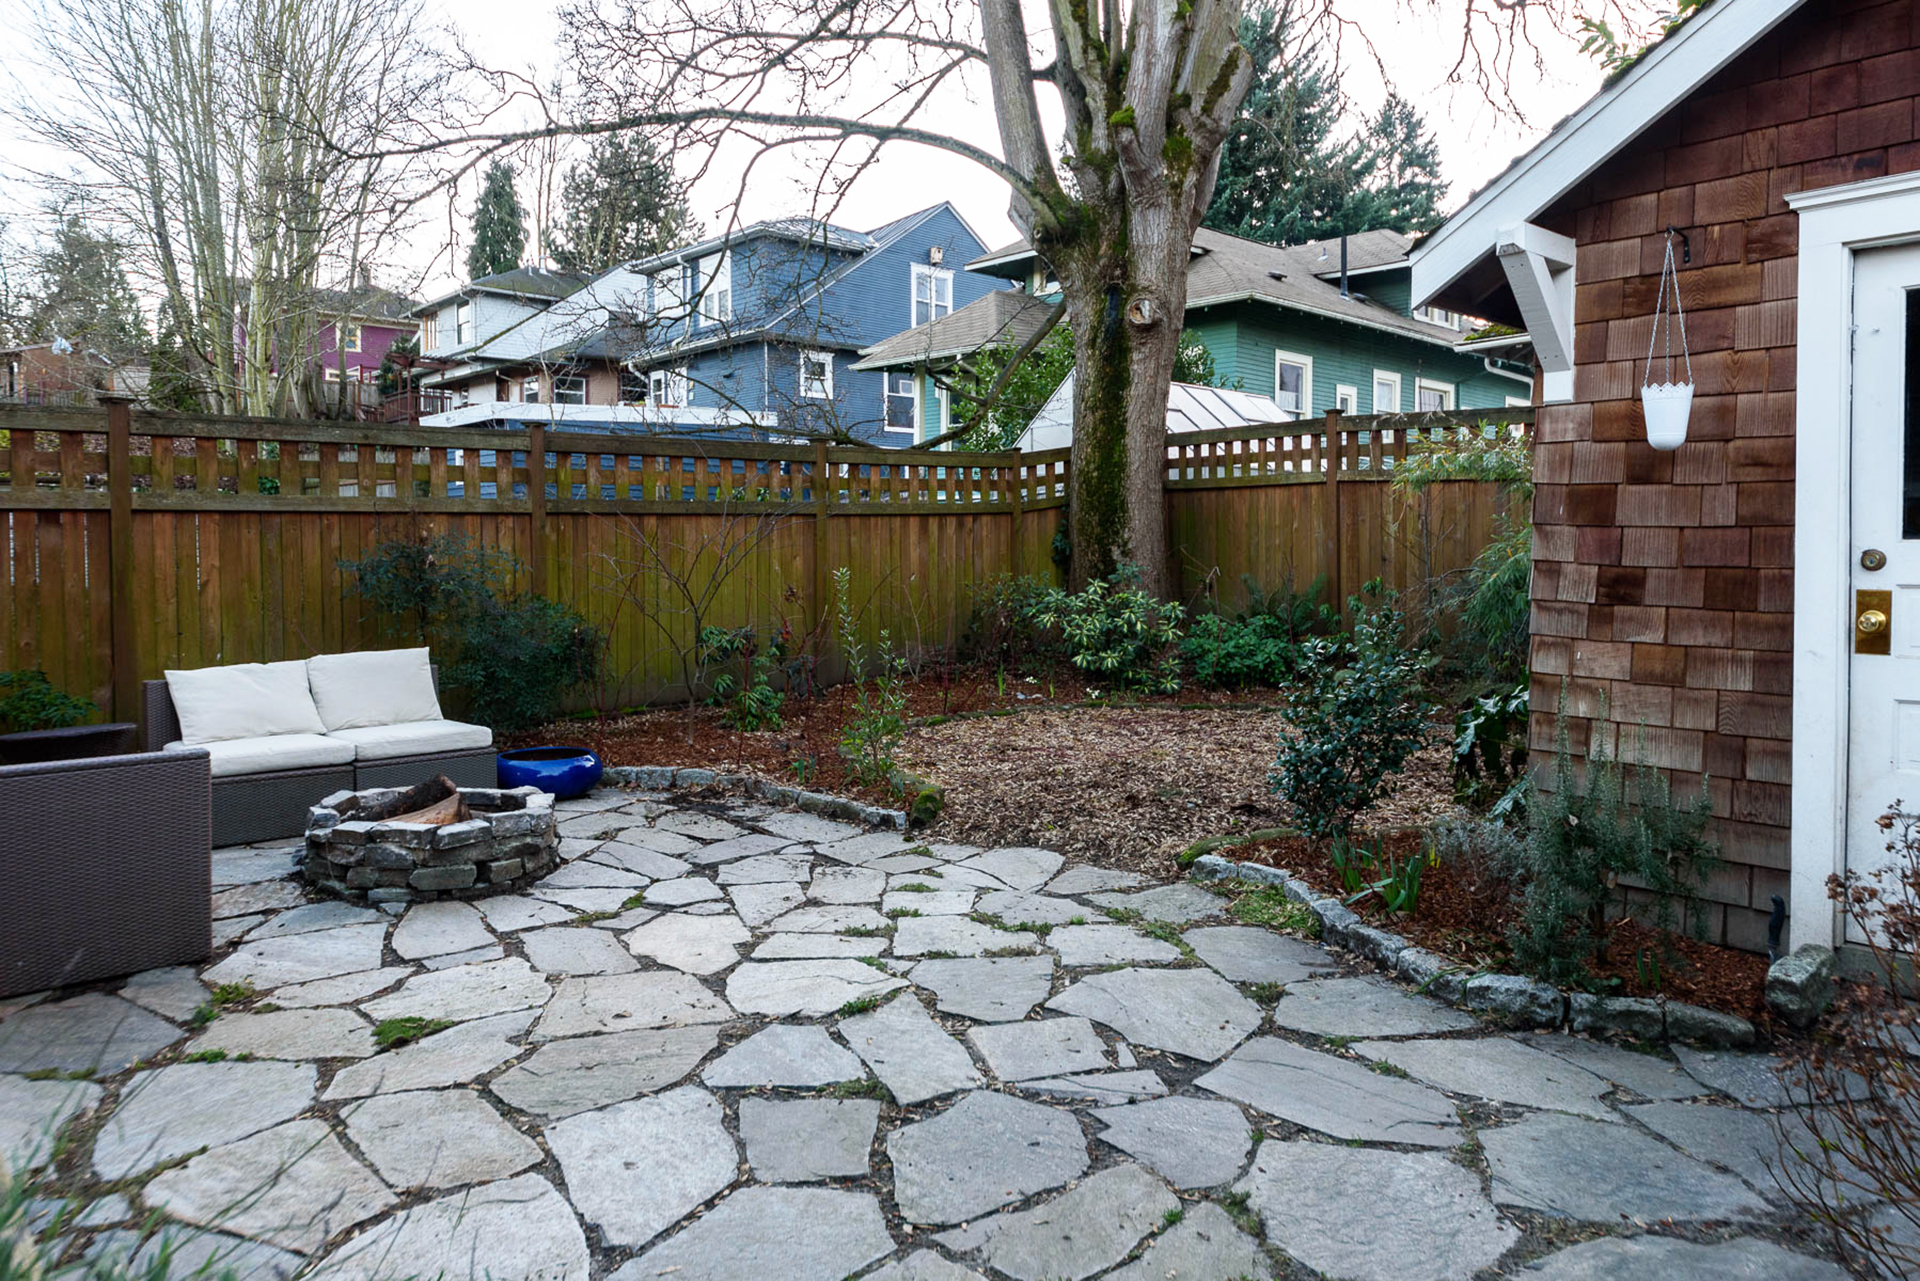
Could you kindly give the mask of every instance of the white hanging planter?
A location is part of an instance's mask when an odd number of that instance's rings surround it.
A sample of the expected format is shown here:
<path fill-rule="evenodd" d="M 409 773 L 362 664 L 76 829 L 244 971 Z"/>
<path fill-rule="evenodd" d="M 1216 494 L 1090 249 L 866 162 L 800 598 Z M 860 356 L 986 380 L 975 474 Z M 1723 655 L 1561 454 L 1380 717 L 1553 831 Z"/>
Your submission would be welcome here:
<path fill-rule="evenodd" d="M 1648 442 L 1653 448 L 1665 451 L 1675 450 L 1684 442 L 1694 394 L 1689 351 L 1673 253 L 1673 229 L 1669 228 L 1646 364 L 1640 393 Z M 1654 382 L 1651 378 L 1651 362 L 1663 328 L 1665 332 L 1665 382 Z M 1678 327 L 1686 376 L 1684 381 L 1675 380 L 1671 356 L 1673 333 Z M 1673 312 L 1668 314 L 1667 303 L 1670 296 Z"/>

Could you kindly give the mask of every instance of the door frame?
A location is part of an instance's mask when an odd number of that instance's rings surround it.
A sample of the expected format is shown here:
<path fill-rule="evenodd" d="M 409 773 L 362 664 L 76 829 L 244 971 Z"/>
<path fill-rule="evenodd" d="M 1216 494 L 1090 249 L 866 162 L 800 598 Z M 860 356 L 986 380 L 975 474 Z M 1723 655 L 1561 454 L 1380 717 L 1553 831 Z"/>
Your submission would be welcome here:
<path fill-rule="evenodd" d="M 1856 252 L 1920 242 L 1920 171 L 1789 194 L 1785 201 L 1798 216 L 1796 417 L 1790 867 L 1791 947 L 1811 942 L 1835 947 L 1841 938 L 1839 915 L 1826 894 L 1827 877 L 1844 868 L 1846 850 L 1850 664 L 1852 653 L 1851 487 L 1853 302 Z"/>

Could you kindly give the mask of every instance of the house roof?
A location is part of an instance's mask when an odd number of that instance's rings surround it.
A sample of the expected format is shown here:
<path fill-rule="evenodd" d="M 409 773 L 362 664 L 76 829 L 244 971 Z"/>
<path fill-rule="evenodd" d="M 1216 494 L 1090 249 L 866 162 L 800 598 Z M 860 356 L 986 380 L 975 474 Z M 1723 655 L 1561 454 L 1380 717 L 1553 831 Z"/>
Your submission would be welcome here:
<path fill-rule="evenodd" d="M 1297 411 L 1284 408 L 1272 398 L 1243 391 L 1174 381 L 1169 388 L 1166 429 L 1169 434 L 1195 431 L 1297 421 L 1303 416 Z M 1071 370 L 1037 413 L 1015 446 L 1023 450 L 1040 450 L 1065 447 L 1072 442 L 1074 375 Z"/>
<path fill-rule="evenodd" d="M 1719 0 L 1696 10 L 1633 64 L 1467 201 L 1460 210 L 1416 245 L 1412 253 L 1413 295 L 1416 303 L 1437 299 L 1457 309 L 1502 320 L 1512 307 L 1499 302 L 1507 287 L 1494 251 L 1499 236 L 1540 216 L 1578 184 L 1800 7 L 1806 0 Z"/>
<path fill-rule="evenodd" d="M 932 322 L 916 326 L 863 349 L 855 370 L 924 365 L 956 358 L 988 346 L 1004 343 L 1017 346 L 1026 342 L 1046 321 L 1055 304 L 1016 289 L 998 289 Z"/>
<path fill-rule="evenodd" d="M 875 234 L 854 231 L 811 217 L 792 217 L 761 221 L 733 228 L 719 235 L 664 251 L 625 265 L 630 271 L 647 272 L 678 262 L 707 255 L 729 246 L 757 239 L 776 238 L 803 244 L 819 244 L 859 254 L 876 246 Z M 885 230 L 907 220 L 903 219 L 887 225 Z"/>
<path fill-rule="evenodd" d="M 451 301 L 479 293 L 487 293 L 523 299 L 552 300 L 567 296 L 583 287 L 590 277 L 580 274 L 556 271 L 535 266 L 521 266 L 476 278 L 461 287 L 414 307 L 408 314 L 418 316 L 442 306 Z"/>
<path fill-rule="evenodd" d="M 1404 316 L 1354 290 L 1343 296 L 1338 286 L 1338 239 L 1293 246 L 1277 246 L 1202 227 L 1195 233 L 1188 277 L 1188 310 L 1240 302 L 1263 303 L 1448 346 L 1459 340 L 1459 330 Z M 1356 260 L 1366 264 L 1360 270 L 1383 270 L 1405 256 L 1409 239 L 1396 231 L 1374 231 L 1349 237 L 1349 276 Z M 1025 278 L 1036 255 L 1024 241 L 988 253 L 968 264 L 968 269 Z"/>
<path fill-rule="evenodd" d="M 315 291 L 315 300 L 322 316 L 344 316 L 363 321 L 383 321 L 411 324 L 411 316 L 420 305 L 415 299 L 376 287 L 361 286 L 348 290 L 323 289 Z"/>

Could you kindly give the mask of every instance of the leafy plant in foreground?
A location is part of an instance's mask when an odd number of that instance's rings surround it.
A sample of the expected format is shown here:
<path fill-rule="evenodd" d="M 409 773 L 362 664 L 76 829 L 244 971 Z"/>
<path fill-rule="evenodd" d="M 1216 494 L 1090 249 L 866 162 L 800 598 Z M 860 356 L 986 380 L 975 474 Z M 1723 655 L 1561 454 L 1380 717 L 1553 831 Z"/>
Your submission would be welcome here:
<path fill-rule="evenodd" d="M 741 676 L 725 671 L 713 679 L 711 703 L 722 708 L 721 722 L 730 728 L 749 732 L 781 728 L 784 694 L 772 687 L 770 674 L 786 653 L 785 638 L 777 633 L 763 647 L 753 627 L 730 629 L 708 626 L 702 630 L 700 642 L 706 649 L 705 661 L 710 664 L 725 664 L 739 659 L 744 665 Z"/>
<path fill-rule="evenodd" d="M 857 782 L 871 786 L 889 783 L 896 769 L 896 753 L 905 733 L 907 697 L 904 681 L 905 662 L 893 650 L 889 631 L 881 631 L 877 648 L 878 672 L 870 678 L 867 674 L 867 651 L 859 636 L 850 598 L 850 573 L 844 566 L 834 572 L 837 630 L 844 658 L 855 686 L 854 706 L 842 730 L 840 747 Z"/>
<path fill-rule="evenodd" d="M 1522 804 L 1526 789 L 1527 735 L 1529 716 L 1529 686 L 1525 682 L 1511 689 L 1477 697 L 1457 714 L 1452 749 L 1455 796 L 1466 803 L 1491 804 L 1490 816 L 1503 817 Z"/>
<path fill-rule="evenodd" d="M 1360 814 L 1391 786 L 1391 780 L 1428 738 L 1430 705 L 1421 692 L 1421 677 L 1432 661 L 1423 651 L 1401 649 L 1405 620 L 1389 596 L 1369 606 L 1358 596 L 1350 601 L 1355 620 L 1350 635 L 1312 640 L 1305 649 L 1289 714 L 1290 730 L 1283 734 L 1269 782 L 1273 790 L 1293 807 L 1301 831 L 1320 840 L 1347 835 Z"/>
<path fill-rule="evenodd" d="M 52 685 L 43 671 L 36 669 L 0 671 L 0 734 L 67 727 L 83 723 L 95 715 L 98 709 L 91 701 L 72 696 Z"/>
<path fill-rule="evenodd" d="M 1126 691 L 1172 693 L 1179 688 L 1179 667 L 1172 649 L 1180 638 L 1184 609 L 1178 604 L 1161 601 L 1139 588 L 1139 568 L 1123 564 L 1110 578 L 1093 582 L 1078 594 L 1052 588 L 1031 614 L 1036 625 L 1060 630 L 1072 665 L 1116 688 Z"/>

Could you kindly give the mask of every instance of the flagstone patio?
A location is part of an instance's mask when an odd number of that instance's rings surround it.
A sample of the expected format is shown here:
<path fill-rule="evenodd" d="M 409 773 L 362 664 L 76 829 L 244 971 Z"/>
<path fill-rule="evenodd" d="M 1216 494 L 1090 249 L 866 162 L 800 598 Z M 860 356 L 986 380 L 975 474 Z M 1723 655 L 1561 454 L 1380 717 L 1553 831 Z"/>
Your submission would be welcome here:
<path fill-rule="evenodd" d="M 151 972 L 98 991 L 0 1005 L 0 1145 L 19 1165 L 64 1130 L 60 1186 L 97 1197 L 70 1235 L 74 1255 L 155 1254 L 140 1225 L 161 1214 L 187 1265 L 217 1256 L 240 1276 L 671 1281 L 1223 1280 L 1320 1276 L 1386 1281 L 1732 1278 L 1843 1281 L 1794 1222 L 1768 1174 L 1770 1061 L 1741 1054 L 1643 1054 L 1560 1035 L 1510 1035 L 1462 1016 L 1303 940 L 1232 921 L 1225 900 L 1191 885 L 1152 886 L 1039 849 L 976 850 L 740 802 L 605 790 L 562 806 L 562 867 L 521 895 L 385 909 L 311 899 L 292 881 L 294 846 L 219 850 L 214 859 L 220 951 L 206 967 Z M 418 1039 L 380 1048 L 405 1018 Z"/>

